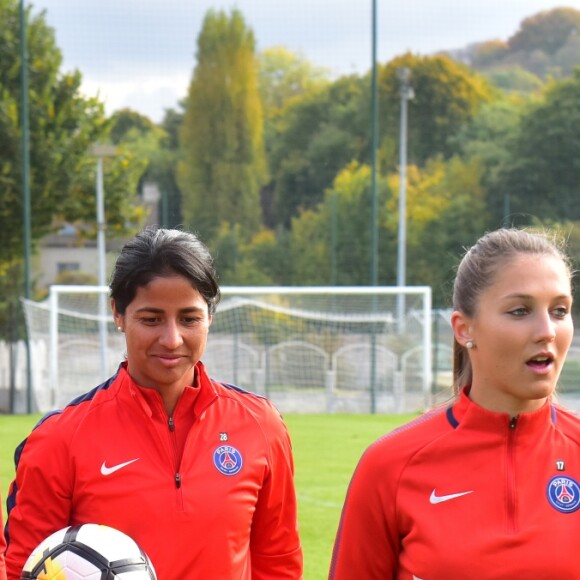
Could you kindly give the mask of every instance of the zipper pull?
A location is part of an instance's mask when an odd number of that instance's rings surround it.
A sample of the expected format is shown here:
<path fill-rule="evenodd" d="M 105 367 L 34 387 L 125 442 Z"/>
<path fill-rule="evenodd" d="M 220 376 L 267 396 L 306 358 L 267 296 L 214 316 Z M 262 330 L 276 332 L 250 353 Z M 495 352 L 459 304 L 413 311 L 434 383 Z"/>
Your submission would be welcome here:
<path fill-rule="evenodd" d="M 176 487 L 178 490 L 181 486 L 181 477 L 179 472 L 178 471 L 175 475 L 175 481 Z"/>
<path fill-rule="evenodd" d="M 517 416 L 515 416 L 510 419 L 510 423 L 509 424 L 510 430 L 514 430 L 516 426 L 517 422 Z"/>
<path fill-rule="evenodd" d="M 174 432 L 175 431 L 175 427 L 174 423 L 173 418 L 171 415 L 168 419 L 168 424 L 170 432 Z"/>

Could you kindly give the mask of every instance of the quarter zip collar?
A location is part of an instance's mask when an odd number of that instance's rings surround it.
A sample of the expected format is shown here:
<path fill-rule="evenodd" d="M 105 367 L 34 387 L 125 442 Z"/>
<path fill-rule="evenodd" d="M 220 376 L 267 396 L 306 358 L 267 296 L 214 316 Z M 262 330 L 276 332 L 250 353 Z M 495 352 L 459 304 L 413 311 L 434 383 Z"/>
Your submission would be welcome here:
<path fill-rule="evenodd" d="M 195 367 L 195 371 L 193 385 L 187 388 L 181 396 L 175 409 L 181 411 L 180 407 L 184 407 L 191 408 L 196 418 L 200 416 L 218 397 L 217 391 L 208 376 L 204 365 L 199 361 Z M 160 394 L 155 390 L 142 388 L 132 379 L 127 370 L 127 362 L 122 362 L 118 372 L 121 386 L 127 390 L 143 409 L 148 416 L 152 417 L 156 408 L 162 403 Z M 185 394 L 190 404 L 183 405 L 181 404 Z"/>
<path fill-rule="evenodd" d="M 510 430 L 517 429 L 519 437 L 534 436 L 540 431 L 547 429 L 555 428 L 556 420 L 555 408 L 549 401 L 539 409 L 529 413 L 522 413 L 517 416 L 516 421 L 512 422 L 513 417 L 506 413 L 499 413 L 487 410 L 472 401 L 469 397 L 469 385 L 462 390 L 458 399 L 448 410 L 448 419 L 456 429 L 473 429 L 504 434 Z"/>

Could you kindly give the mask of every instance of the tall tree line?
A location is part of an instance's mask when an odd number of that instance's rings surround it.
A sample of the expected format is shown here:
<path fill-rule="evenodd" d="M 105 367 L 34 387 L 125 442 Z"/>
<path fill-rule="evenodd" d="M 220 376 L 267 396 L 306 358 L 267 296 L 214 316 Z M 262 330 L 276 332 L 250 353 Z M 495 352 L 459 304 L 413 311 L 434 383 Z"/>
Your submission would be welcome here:
<path fill-rule="evenodd" d="M 29 14 L 31 63 L 39 67 L 31 77 L 33 164 L 33 236 L 35 241 L 65 222 L 94 223 L 94 160 L 89 153 L 91 143 L 104 139 L 118 146 L 118 156 L 107 161 L 107 218 L 112 236 L 122 237 L 141 226 L 145 217 L 138 193 L 144 182 L 155 181 L 162 192 L 164 225 L 185 227 L 199 233 L 215 253 L 222 284 L 366 285 L 369 277 L 371 225 L 371 74 L 337 77 L 279 46 L 257 53 L 254 35 L 240 11 L 208 11 L 197 41 L 196 62 L 187 96 L 157 125 L 135 112 L 123 110 L 106 119 L 101 102 L 80 96 L 81 72 L 60 72 L 61 57 L 53 33 L 41 15 Z M 494 82 L 494 76 L 446 54 L 420 56 L 408 53 L 378 65 L 379 111 L 378 194 L 379 210 L 379 284 L 395 285 L 396 275 L 399 180 L 400 68 L 409 68 L 415 98 L 409 101 L 407 191 L 408 204 L 407 283 L 433 286 L 436 306 L 449 305 L 449 284 L 460 252 L 486 230 L 509 224 L 559 228 L 569 237 L 573 252 L 580 253 L 576 232 L 580 144 L 574 130 L 580 117 L 580 73 L 531 84 L 531 89 L 514 91 Z M 16 0 L 0 0 L 0 37 L 6 57 L 0 60 L 0 121 L 2 132 L 0 216 L 2 220 L 0 267 L 4 273 L 19 266 L 21 227 L 19 83 Z M 528 26 L 549 31 L 551 40 L 559 22 L 551 13 L 524 21 L 512 44 L 521 56 Z M 573 36 L 567 23 L 562 29 L 567 36 L 561 47 L 569 45 Z M 477 53 L 480 63 L 489 47 L 481 45 Z"/>

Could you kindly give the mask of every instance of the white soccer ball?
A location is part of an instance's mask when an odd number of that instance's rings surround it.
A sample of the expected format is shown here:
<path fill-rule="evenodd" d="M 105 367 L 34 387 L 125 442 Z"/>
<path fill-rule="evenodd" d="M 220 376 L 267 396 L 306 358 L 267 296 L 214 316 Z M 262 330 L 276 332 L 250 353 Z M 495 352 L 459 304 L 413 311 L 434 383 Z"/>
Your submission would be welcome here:
<path fill-rule="evenodd" d="M 28 558 L 21 574 L 21 580 L 104 580 L 115 578 L 126 580 L 156 580 L 156 574 L 149 558 L 133 539 L 118 530 L 107 526 L 89 523 L 64 528 L 54 533 L 39 544 Z"/>

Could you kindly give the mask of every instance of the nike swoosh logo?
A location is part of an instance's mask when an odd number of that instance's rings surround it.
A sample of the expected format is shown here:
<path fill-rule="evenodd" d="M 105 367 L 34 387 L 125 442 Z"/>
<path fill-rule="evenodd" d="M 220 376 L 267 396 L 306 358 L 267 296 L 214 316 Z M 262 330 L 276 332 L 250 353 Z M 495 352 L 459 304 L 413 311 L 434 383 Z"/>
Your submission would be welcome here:
<path fill-rule="evenodd" d="M 101 467 L 101 474 L 105 476 L 110 475 L 123 468 L 133 463 L 140 458 L 136 458 L 110 467 L 106 467 L 106 461 L 104 461 Z"/>
<path fill-rule="evenodd" d="M 452 500 L 468 494 L 473 493 L 473 490 L 453 494 L 438 496 L 436 492 L 434 488 L 429 499 L 431 504 L 437 504 Z"/>

